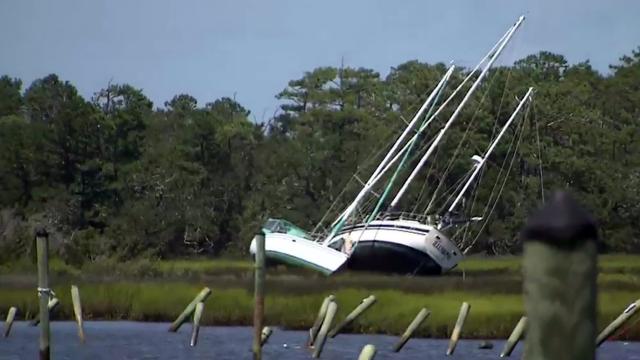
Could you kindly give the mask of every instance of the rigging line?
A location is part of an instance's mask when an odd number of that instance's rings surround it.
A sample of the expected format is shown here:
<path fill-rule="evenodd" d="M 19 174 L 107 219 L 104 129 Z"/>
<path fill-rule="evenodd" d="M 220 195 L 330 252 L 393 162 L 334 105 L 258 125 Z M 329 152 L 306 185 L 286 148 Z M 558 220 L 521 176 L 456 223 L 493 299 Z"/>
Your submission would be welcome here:
<path fill-rule="evenodd" d="M 497 111 L 496 116 L 496 120 L 493 124 L 491 136 L 490 138 L 494 140 L 496 132 L 498 128 L 498 121 L 502 113 L 503 106 L 506 95 L 509 91 L 508 92 L 508 88 L 512 73 L 512 69 L 510 66 L 507 71 L 505 83 L 503 89 Z M 474 193 L 470 208 L 469 209 L 468 218 L 472 217 L 477 201 L 479 195 L 478 186 L 482 181 L 485 173 L 485 169 L 482 169 L 478 177 L 475 188 L 473 192 Z M 464 230 L 462 238 L 462 242 L 465 241 L 470 229 L 469 223 L 465 223 Z M 495 72 L 499 71 L 497 68 Z M 495 76 L 497 77 L 497 73 Z"/>
<path fill-rule="evenodd" d="M 464 185 L 474 171 L 474 167 L 472 167 L 465 175 L 465 176 L 458 180 L 455 186 L 454 185 L 455 189 L 453 187 L 446 191 L 443 195 L 443 196 L 450 192 L 451 190 L 455 190 L 453 191 L 452 191 L 444 202 L 442 207 L 435 213 L 439 214 L 443 212 L 444 212 L 447 203 L 449 203 Z"/>
<path fill-rule="evenodd" d="M 428 180 L 430 177 L 435 171 L 435 167 L 436 161 L 432 161 L 429 166 L 426 176 L 417 199 L 416 200 L 412 209 L 412 213 L 416 213 L 418 206 L 421 202 L 425 193 L 428 184 Z M 439 154 L 440 147 L 437 147 L 434 153 L 434 159 L 438 159 L 437 158 Z"/>
<path fill-rule="evenodd" d="M 441 175 L 440 180 L 434 192 L 430 201 L 424 211 L 425 215 L 429 212 L 435 201 L 436 201 L 437 193 L 445 181 L 448 174 L 451 170 L 453 164 L 457 158 L 460 151 L 463 143 L 466 138 L 467 137 L 472 125 L 475 123 L 475 120 L 481 108 L 485 101 L 490 90 L 493 86 L 495 82 L 497 77 L 493 76 L 489 82 L 487 87 L 482 96 L 475 111 L 470 120 L 461 139 L 458 143 L 453 155 L 450 159 L 447 165 L 443 174 Z"/>
<path fill-rule="evenodd" d="M 537 118 L 536 103 L 533 106 L 533 113 L 532 117 L 534 118 L 536 129 L 536 135 L 538 155 L 539 165 L 540 189 L 541 198 L 543 205 L 545 202 L 544 194 L 544 190 L 543 163 L 541 153 L 541 149 L 539 133 L 539 123 Z"/>
<path fill-rule="evenodd" d="M 359 169 L 356 169 L 355 173 L 353 174 L 336 197 L 328 209 L 323 215 L 320 221 L 316 225 L 312 231 L 313 234 L 318 230 L 339 201 L 345 192 L 354 180 L 358 180 Z M 365 160 L 361 169 L 365 169 L 386 150 L 386 147 L 381 147 L 383 148 L 371 151 L 369 156 Z M 395 132 L 390 132 L 385 138 L 385 143 L 395 135 Z"/>
<path fill-rule="evenodd" d="M 513 146 L 518 136 L 514 136 L 510 143 L 505 159 L 502 163 L 500 170 L 496 178 L 496 182 L 495 182 L 486 205 L 482 213 L 482 219 L 486 218 L 487 212 L 490 204 L 492 203 L 496 189 L 499 183 L 500 179 L 508 160 L 511 155 L 515 156 L 516 152 L 515 151 L 512 153 Z M 518 128 L 516 128 L 516 135 L 520 131 L 519 135 L 521 136 L 524 131 L 527 118 L 526 115 L 530 109 L 530 102 L 527 106 L 527 113 L 525 113 L 524 121 L 520 123 Z M 469 246 L 469 249 L 476 242 L 478 238 L 479 233 L 474 239 Z M 513 158 L 511 161 L 513 162 Z"/>
<path fill-rule="evenodd" d="M 486 219 L 487 219 L 482 225 L 476 236 L 469 246 L 463 250 L 463 254 L 466 254 L 473 246 L 477 241 L 480 236 L 493 212 L 504 189 L 508 180 L 519 147 L 524 133 L 525 127 L 525 123 L 527 122 L 528 118 L 529 111 L 531 107 L 530 102 L 524 115 L 524 119 L 520 126 L 520 132 L 517 143 L 512 155 L 510 163 L 503 181 L 497 196 Z"/>

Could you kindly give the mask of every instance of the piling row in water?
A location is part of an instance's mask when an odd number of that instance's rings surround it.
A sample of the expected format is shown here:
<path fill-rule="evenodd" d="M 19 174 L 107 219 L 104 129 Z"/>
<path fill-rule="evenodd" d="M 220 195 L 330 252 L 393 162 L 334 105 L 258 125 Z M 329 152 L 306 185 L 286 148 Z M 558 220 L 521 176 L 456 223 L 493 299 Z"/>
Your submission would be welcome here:
<path fill-rule="evenodd" d="M 176 332 L 182 325 L 193 313 L 197 304 L 203 302 L 208 298 L 211 293 L 211 289 L 204 287 L 196 297 L 192 300 L 178 317 L 171 325 L 169 328 L 169 332 Z"/>
<path fill-rule="evenodd" d="M 336 313 L 337 311 L 337 302 L 331 301 L 328 306 L 322 325 L 314 342 L 314 347 L 313 358 L 319 358 L 326 340 L 329 329 L 330 329 Z"/>
<path fill-rule="evenodd" d="M 514 329 L 506 342 L 503 350 L 500 355 L 500 357 L 509 357 L 517 344 L 522 337 L 525 331 L 527 322 L 527 317 L 523 315 L 516 325 Z"/>
<path fill-rule="evenodd" d="M 261 336 L 261 346 L 263 346 L 268 340 L 272 334 L 273 333 L 273 329 L 271 327 L 267 326 L 266 326 L 262 329 Z"/>
<path fill-rule="evenodd" d="M 308 346 L 313 346 L 316 337 L 326 315 L 327 309 L 330 302 L 335 301 L 335 297 L 332 293 L 324 299 L 322 303 L 315 321 L 313 325 L 309 331 L 309 337 Z"/>
<path fill-rule="evenodd" d="M 8 311 L 5 323 L 4 332 L 4 336 L 5 338 L 9 336 L 15 317 L 17 311 L 17 307 L 10 307 L 9 311 Z"/>
<path fill-rule="evenodd" d="M 596 340 L 596 346 L 598 347 L 621 328 L 625 324 L 637 313 L 640 308 L 640 298 L 633 303 L 629 305 L 626 309 L 599 334 Z"/>
<path fill-rule="evenodd" d="M 426 320 L 430 313 L 426 308 L 422 308 L 414 319 L 410 324 L 401 337 L 398 342 L 394 345 L 393 350 L 395 352 L 399 352 L 406 343 L 411 337 L 414 331 Z"/>
<path fill-rule="evenodd" d="M 446 354 L 451 355 L 454 353 L 456 346 L 460 338 L 461 332 L 469 312 L 471 306 L 467 302 L 463 302 L 461 306 L 457 320 L 451 336 L 448 348 Z"/>
<path fill-rule="evenodd" d="M 82 313 L 82 309 L 79 290 L 76 285 L 71 285 L 71 294 L 73 305 L 73 309 L 77 325 L 78 325 L 78 335 L 81 342 L 85 342 L 85 337 L 83 325 Z"/>
<path fill-rule="evenodd" d="M 358 358 L 358 360 L 373 360 L 376 354 L 376 350 L 375 346 L 371 344 L 366 344 L 363 348 Z"/>
<path fill-rule="evenodd" d="M 336 326 L 329 334 L 330 337 L 333 338 L 344 328 L 350 324 L 361 315 L 377 301 L 376 297 L 374 295 L 370 295 L 370 296 L 364 299 L 352 312 L 347 315 L 345 319 Z"/>
<path fill-rule="evenodd" d="M 192 347 L 196 346 L 198 338 L 200 325 L 200 322 L 202 315 L 204 307 L 204 303 L 199 301 L 196 305 L 193 316 L 192 335 L 191 334 L 190 346 Z"/>
<path fill-rule="evenodd" d="M 45 311 L 49 314 L 53 312 L 58 306 L 60 303 L 58 298 L 57 297 L 53 297 L 48 300 L 47 305 L 47 311 Z M 31 321 L 30 325 L 36 327 L 34 326 L 38 326 L 41 322 L 41 320 L 40 311 L 32 321 Z"/>

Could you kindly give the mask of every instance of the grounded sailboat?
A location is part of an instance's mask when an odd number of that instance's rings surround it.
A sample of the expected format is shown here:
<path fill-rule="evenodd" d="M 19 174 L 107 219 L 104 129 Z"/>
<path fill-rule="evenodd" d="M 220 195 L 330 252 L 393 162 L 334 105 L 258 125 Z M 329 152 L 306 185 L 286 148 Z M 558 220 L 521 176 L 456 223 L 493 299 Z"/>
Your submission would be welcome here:
<path fill-rule="evenodd" d="M 499 133 L 482 156 L 473 156 L 474 163 L 470 175 L 445 214 L 417 214 L 399 213 L 394 210 L 410 184 L 432 154 L 492 66 L 525 18 L 521 16 L 445 101 L 436 109 L 436 104 L 455 68 L 451 66 L 394 144 L 355 198 L 332 224 L 326 234 L 312 235 L 285 220 L 271 219 L 264 224 L 266 254 L 268 259 L 314 269 L 328 275 L 344 267 L 362 270 L 418 274 L 440 274 L 455 267 L 462 257 L 462 252 L 447 234 L 449 230 L 461 224 L 480 219 L 461 219 L 454 214 L 456 209 L 495 147 L 523 107 L 531 99 L 533 88 L 529 89 Z M 386 211 L 381 211 L 394 181 L 426 129 L 482 66 L 480 73 L 445 124 L 441 129 L 392 201 Z M 373 188 L 397 162 L 397 169 L 388 182 L 373 211 L 367 217 L 358 219 L 354 214 L 365 197 L 371 194 Z M 255 245 L 252 240 L 250 251 L 255 254 Z M 425 120 L 417 127 L 420 118 Z M 415 134 L 407 139 L 410 132 Z"/>

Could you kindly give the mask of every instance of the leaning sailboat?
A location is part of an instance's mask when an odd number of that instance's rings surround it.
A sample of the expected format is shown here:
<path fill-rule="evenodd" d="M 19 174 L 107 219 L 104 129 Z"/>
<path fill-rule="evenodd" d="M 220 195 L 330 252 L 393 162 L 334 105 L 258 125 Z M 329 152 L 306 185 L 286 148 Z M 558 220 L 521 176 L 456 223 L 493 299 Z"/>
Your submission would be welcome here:
<path fill-rule="evenodd" d="M 455 267 L 463 254 L 446 233 L 460 221 L 452 215 L 493 149 L 533 92 L 529 90 L 483 156 L 474 156 L 472 174 L 446 213 L 442 215 L 436 214 L 421 215 L 409 214 L 396 214 L 393 210 L 417 174 L 432 154 L 488 72 L 524 20 L 521 16 L 509 29 L 462 82 L 440 106 L 435 107 L 455 68 L 451 66 L 376 168 L 354 199 L 340 214 L 324 234 L 313 235 L 282 219 L 270 219 L 263 227 L 266 254 L 268 259 L 309 268 L 328 274 L 347 266 L 354 269 L 400 273 L 427 274 L 439 274 Z M 383 212 L 384 201 L 390 192 L 392 184 L 414 147 L 420 140 L 427 128 L 456 96 L 478 71 L 481 71 L 452 114 L 440 130 L 387 209 Z M 354 215 L 364 198 L 371 195 L 375 186 L 394 166 L 398 166 L 374 210 L 363 219 Z M 255 254 L 255 245 L 252 240 L 250 251 Z"/>

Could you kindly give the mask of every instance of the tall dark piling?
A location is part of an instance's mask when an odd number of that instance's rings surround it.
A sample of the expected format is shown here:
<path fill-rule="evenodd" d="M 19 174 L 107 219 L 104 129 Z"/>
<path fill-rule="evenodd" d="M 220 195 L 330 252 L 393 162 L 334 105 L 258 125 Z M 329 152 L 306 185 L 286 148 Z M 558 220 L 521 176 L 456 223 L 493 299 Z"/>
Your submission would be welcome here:
<path fill-rule="evenodd" d="M 49 286 L 48 261 L 48 233 L 43 227 L 36 229 L 36 243 L 37 257 L 38 279 L 39 312 L 40 326 L 39 349 L 39 359 L 50 359 L 50 337 L 49 314 L 49 298 L 52 292 Z"/>
<path fill-rule="evenodd" d="M 255 275 L 254 298 L 254 328 L 253 351 L 254 359 L 259 360 L 261 359 L 262 351 L 262 334 L 264 315 L 264 293 L 265 271 L 265 234 L 261 232 L 255 236 L 256 251 L 255 254 Z"/>
<path fill-rule="evenodd" d="M 523 285 L 526 314 L 528 318 L 524 357 L 529 360 L 543 359 L 548 360 L 589 360 L 595 358 L 596 322 L 596 297 L 597 255 L 597 229 L 593 218 L 566 192 L 557 192 L 545 206 L 530 217 L 522 233 L 524 244 L 523 269 L 524 281 Z"/>

